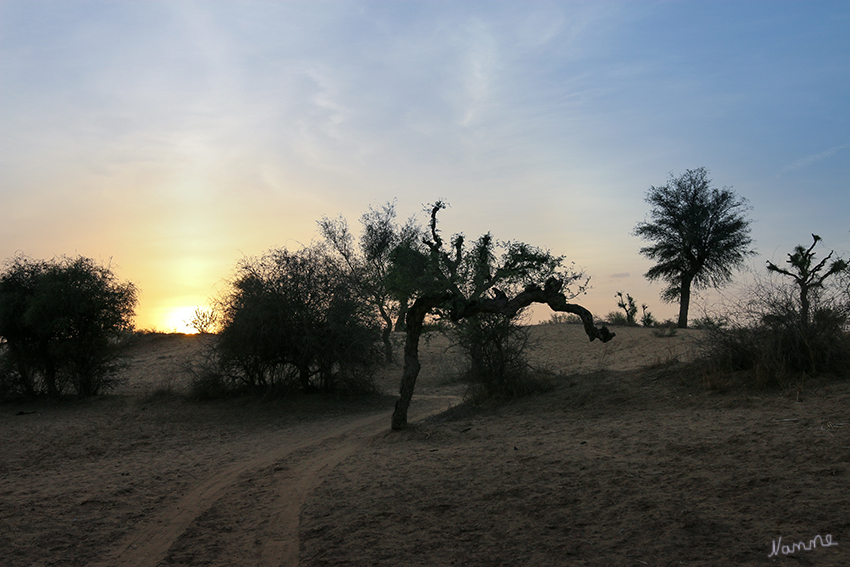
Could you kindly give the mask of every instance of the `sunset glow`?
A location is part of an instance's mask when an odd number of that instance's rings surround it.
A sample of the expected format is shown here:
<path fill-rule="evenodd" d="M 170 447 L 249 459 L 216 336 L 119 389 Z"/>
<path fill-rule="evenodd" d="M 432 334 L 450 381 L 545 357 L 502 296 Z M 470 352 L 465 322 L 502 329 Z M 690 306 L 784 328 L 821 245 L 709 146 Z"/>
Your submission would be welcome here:
<path fill-rule="evenodd" d="M 162 330 L 166 332 L 172 332 L 188 334 L 196 334 L 197 330 L 191 324 L 197 306 L 184 306 L 178 308 L 172 309 L 167 316 L 167 319 Z"/>
<path fill-rule="evenodd" d="M 0 261 L 21 253 L 37 258 L 79 254 L 110 262 L 119 278 L 132 281 L 141 289 L 136 326 L 188 332 L 186 318 L 220 291 L 238 261 L 273 247 L 297 248 L 317 239 L 316 220 L 343 214 L 354 229 L 366 208 L 396 199 L 400 220 L 421 214 L 423 204 L 443 199 L 452 205 L 442 217 L 442 231 L 525 241 L 563 255 L 592 276 L 592 290 L 579 300 L 596 314 L 616 310 L 615 292 L 627 292 L 661 319 L 672 317 L 677 307 L 660 302 L 661 284 L 650 284 L 642 277 L 652 263 L 637 253 L 642 244 L 631 232 L 646 214 L 645 191 L 688 168 L 707 167 L 716 187 L 731 186 L 752 205 L 753 235 L 759 255 L 750 263 L 757 272 L 818 232 L 826 249 L 847 256 L 850 164 L 850 6 L 847 2 L 563 1 L 544 2 L 430 1 L 143 2 L 6 0 L 0 4 Z M 717 296 L 708 294 L 691 307 L 694 313 Z"/>

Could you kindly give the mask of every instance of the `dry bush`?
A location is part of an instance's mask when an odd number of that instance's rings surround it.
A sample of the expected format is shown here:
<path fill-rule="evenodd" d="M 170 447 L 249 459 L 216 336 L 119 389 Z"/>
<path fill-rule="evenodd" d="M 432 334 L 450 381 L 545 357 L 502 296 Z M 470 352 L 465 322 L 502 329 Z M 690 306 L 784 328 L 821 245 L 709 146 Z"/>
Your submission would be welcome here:
<path fill-rule="evenodd" d="M 552 314 L 548 320 L 543 322 L 543 324 L 568 324 L 581 325 L 584 323 L 579 316 L 575 314 L 571 313 L 563 313 L 557 312 Z"/>
<path fill-rule="evenodd" d="M 609 325 L 616 326 L 624 326 L 628 324 L 628 322 L 625 314 L 618 311 L 611 311 L 603 318 L 604 322 Z"/>
<path fill-rule="evenodd" d="M 809 377 L 824 374 L 846 376 L 850 358 L 850 337 L 847 332 L 850 311 L 847 302 L 829 289 L 813 295 L 809 322 L 804 324 L 798 299 L 791 288 L 770 278 L 758 281 L 748 289 L 745 300 L 736 302 L 729 311 L 738 313 L 738 319 L 725 326 L 708 327 L 703 359 L 706 375 L 723 374 L 744 377 L 747 383 L 757 387 L 798 385 Z M 710 378 L 708 382 L 725 383 L 726 379 Z"/>
<path fill-rule="evenodd" d="M 232 398 L 250 391 L 239 373 L 229 373 L 220 359 L 215 345 L 211 344 L 186 363 L 183 369 L 190 375 L 190 385 L 187 397 L 192 401 L 208 401 L 218 399 Z"/>
<path fill-rule="evenodd" d="M 244 396 L 260 396 L 267 399 L 287 397 L 304 393 L 298 370 L 290 365 L 276 365 L 265 370 L 266 380 L 261 384 L 246 382 L 241 364 L 228 365 L 230 359 L 222 356 L 217 342 L 213 342 L 185 364 L 182 370 L 190 376 L 190 384 L 187 398 L 192 401 L 206 401 Z M 371 366 L 348 368 L 335 374 L 332 388 L 321 389 L 326 393 L 340 394 L 371 395 L 379 392 Z"/>
<path fill-rule="evenodd" d="M 676 322 L 670 320 L 664 321 L 666 322 L 656 324 L 653 329 L 653 333 L 655 337 L 662 338 L 668 338 L 676 336 L 678 328 Z"/>
<path fill-rule="evenodd" d="M 517 323 L 517 319 L 511 319 L 501 315 L 482 313 L 462 320 L 452 327 L 449 333 L 465 355 L 467 364 L 461 375 L 470 385 L 469 398 L 475 402 L 491 399 L 511 399 L 550 390 L 553 384 L 546 373 L 532 369 L 528 361 L 528 349 L 533 348 L 528 328 Z"/>
<path fill-rule="evenodd" d="M 38 260 L 20 255 L 5 262 L 0 277 L 0 340 L 4 346 L 1 351 L 0 389 L 5 395 L 30 397 L 45 396 L 58 399 L 70 391 L 80 398 L 98 395 L 117 385 L 117 372 L 121 368 L 119 347 L 125 333 L 130 330 L 138 292 L 132 283 L 119 281 L 109 266 L 81 256 Z"/>
<path fill-rule="evenodd" d="M 355 287 L 335 260 L 319 246 L 293 252 L 283 249 L 273 250 L 259 258 L 246 258 L 240 264 L 227 292 L 218 304 L 221 331 L 212 351 L 195 372 L 194 398 L 255 391 L 267 395 L 285 395 L 295 390 L 331 392 L 341 390 L 374 391 L 370 374 L 380 362 L 379 325 L 372 309 L 357 293 Z"/>

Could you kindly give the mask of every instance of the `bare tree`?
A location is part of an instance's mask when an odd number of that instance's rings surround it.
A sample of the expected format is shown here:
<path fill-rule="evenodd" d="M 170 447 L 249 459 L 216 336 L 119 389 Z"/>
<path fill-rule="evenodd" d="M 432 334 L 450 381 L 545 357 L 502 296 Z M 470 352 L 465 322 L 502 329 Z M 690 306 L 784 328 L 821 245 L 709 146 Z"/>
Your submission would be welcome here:
<path fill-rule="evenodd" d="M 775 272 L 792 278 L 799 289 L 800 305 L 800 324 L 804 329 L 808 328 L 810 321 L 810 293 L 823 288 L 825 279 L 837 273 L 848 271 L 848 263 L 844 260 L 839 258 L 826 265 L 835 251 L 831 252 L 817 264 L 813 265 L 815 255 L 813 251 L 816 245 L 822 238 L 812 233 L 813 243 L 807 250 L 801 245 L 796 246 L 793 253 L 789 254 L 786 263 L 790 265 L 791 270 L 781 268 L 767 260 L 767 270 Z M 826 268 L 826 272 L 820 272 Z"/>
<path fill-rule="evenodd" d="M 630 294 L 623 295 L 623 293 L 618 291 L 615 295 L 618 299 L 617 306 L 623 309 L 626 319 L 626 325 L 636 325 L 636 321 L 637 307 L 634 300 Z M 644 304 L 644 313 L 646 308 Z"/>
<path fill-rule="evenodd" d="M 707 170 L 702 167 L 694 170 L 688 170 L 678 178 L 671 175 L 667 184 L 659 187 L 652 186 L 647 193 L 646 200 L 652 207 L 649 221 L 638 223 L 634 231 L 636 235 L 654 243 L 639 250 L 641 254 L 658 262 L 644 274 L 650 280 L 665 280 L 669 284 L 662 294 L 662 300 L 680 303 L 678 328 L 687 328 L 690 297 L 693 290 L 709 287 L 720 287 L 731 281 L 732 269 L 742 267 L 745 257 L 755 253 L 750 248 L 753 241 L 750 237 L 750 220 L 743 214 L 748 208 L 746 200 L 737 196 L 730 188 L 711 188 Z"/>

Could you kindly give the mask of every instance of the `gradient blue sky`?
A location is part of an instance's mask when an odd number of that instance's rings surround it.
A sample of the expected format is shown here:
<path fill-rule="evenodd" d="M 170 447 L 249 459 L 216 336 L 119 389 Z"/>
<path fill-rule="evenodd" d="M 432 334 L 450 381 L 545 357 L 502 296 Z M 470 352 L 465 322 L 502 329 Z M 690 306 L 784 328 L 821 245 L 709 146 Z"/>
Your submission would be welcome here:
<path fill-rule="evenodd" d="M 0 1 L 0 260 L 21 252 L 36 258 L 80 254 L 112 262 L 120 278 L 134 281 L 142 291 L 136 325 L 171 330 L 216 292 L 239 259 L 276 246 L 296 247 L 315 238 L 318 218 L 343 214 L 354 225 L 365 208 L 397 198 L 401 217 L 421 213 L 422 205 L 443 198 L 452 205 L 442 216 L 443 230 L 474 237 L 484 232 L 545 247 L 585 268 L 595 287 L 580 301 L 600 315 L 615 309 L 614 292 L 627 291 L 661 317 L 673 317 L 678 308 L 659 302 L 660 284 L 647 284 L 642 275 L 652 264 L 637 253 L 643 243 L 630 232 L 646 216 L 645 190 L 688 168 L 707 167 L 716 186 L 729 186 L 749 200 L 758 255 L 750 264 L 761 271 L 767 258 L 780 263 L 796 243 L 808 244 L 813 231 L 846 257 L 850 243 L 850 2 L 716 1 L 549 2 L 447 1 Z"/>

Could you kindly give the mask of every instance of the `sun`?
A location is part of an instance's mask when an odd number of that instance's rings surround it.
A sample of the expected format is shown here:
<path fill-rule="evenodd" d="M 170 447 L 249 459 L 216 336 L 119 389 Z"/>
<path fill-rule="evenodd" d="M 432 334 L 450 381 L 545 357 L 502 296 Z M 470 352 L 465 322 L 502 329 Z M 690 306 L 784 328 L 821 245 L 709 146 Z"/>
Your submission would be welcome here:
<path fill-rule="evenodd" d="M 165 330 L 168 332 L 190 334 L 197 334 L 197 330 L 192 327 L 191 322 L 198 306 L 182 306 L 169 310 L 165 324 Z"/>

